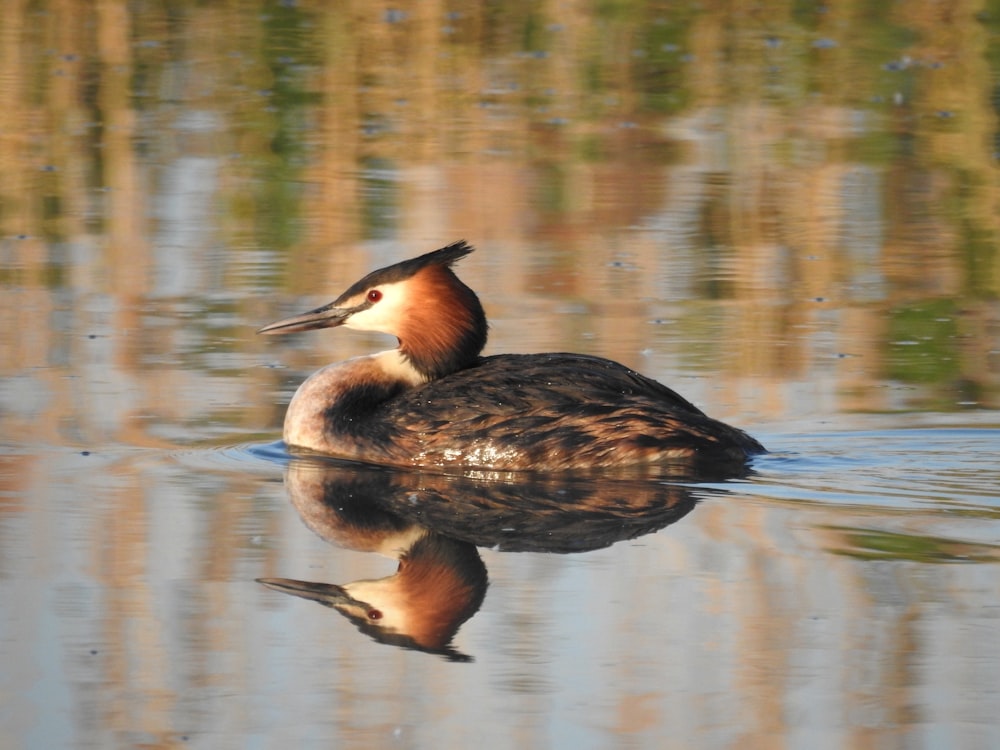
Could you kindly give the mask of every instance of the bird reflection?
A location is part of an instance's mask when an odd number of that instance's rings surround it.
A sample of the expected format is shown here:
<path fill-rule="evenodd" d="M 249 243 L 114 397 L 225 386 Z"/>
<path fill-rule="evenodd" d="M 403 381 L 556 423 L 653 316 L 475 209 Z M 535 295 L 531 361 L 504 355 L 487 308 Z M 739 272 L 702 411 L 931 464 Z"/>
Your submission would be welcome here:
<path fill-rule="evenodd" d="M 412 525 L 404 537 L 412 543 L 398 554 L 399 566 L 395 574 L 379 579 L 357 581 L 342 585 L 277 578 L 262 578 L 257 580 L 269 588 L 318 602 L 343 614 L 363 632 L 380 642 L 443 655 L 452 660 L 465 661 L 468 657 L 451 647 L 451 641 L 460 626 L 479 609 L 484 598 L 488 582 L 486 569 L 473 544 L 449 539 Z"/>
<path fill-rule="evenodd" d="M 290 499 L 307 526 L 327 542 L 347 549 L 376 552 L 400 560 L 397 572 L 384 578 L 343 584 L 317 583 L 281 578 L 262 578 L 257 581 L 272 589 L 318 602 L 345 615 L 363 632 L 381 642 L 443 655 L 456 660 L 468 659 L 450 645 L 459 627 L 481 607 L 489 579 L 476 547 L 513 551 L 569 553 L 596 549 L 656 531 L 684 517 L 696 503 L 690 486 L 637 477 L 549 476 L 499 472 L 448 474 L 430 474 L 317 457 L 300 457 L 288 464 L 285 480 Z"/>

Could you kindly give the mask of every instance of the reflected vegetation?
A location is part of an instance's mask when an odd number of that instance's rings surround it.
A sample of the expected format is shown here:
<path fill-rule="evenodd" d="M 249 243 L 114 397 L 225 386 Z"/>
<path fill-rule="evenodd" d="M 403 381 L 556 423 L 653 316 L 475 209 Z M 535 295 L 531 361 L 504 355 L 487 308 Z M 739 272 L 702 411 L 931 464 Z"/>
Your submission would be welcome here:
<path fill-rule="evenodd" d="M 837 544 L 832 551 L 866 560 L 906 560 L 923 563 L 1000 563 L 1000 546 L 992 544 L 983 544 L 924 535 L 913 535 L 869 529 L 830 528 L 831 535 Z"/>
<path fill-rule="evenodd" d="M 292 503 L 307 526 L 327 542 L 346 549 L 377 552 L 400 560 L 397 572 L 386 578 L 342 584 L 316 583 L 283 578 L 262 578 L 258 581 L 278 591 L 306 598 L 336 609 L 376 640 L 464 659 L 449 644 L 459 627 L 480 608 L 487 588 L 487 571 L 475 547 L 514 552 L 574 553 L 598 549 L 662 529 L 686 516 L 696 506 L 693 487 L 653 480 L 565 475 L 533 476 L 520 473 L 486 472 L 441 475 L 317 458 L 292 460 L 285 473 L 285 484 Z"/>

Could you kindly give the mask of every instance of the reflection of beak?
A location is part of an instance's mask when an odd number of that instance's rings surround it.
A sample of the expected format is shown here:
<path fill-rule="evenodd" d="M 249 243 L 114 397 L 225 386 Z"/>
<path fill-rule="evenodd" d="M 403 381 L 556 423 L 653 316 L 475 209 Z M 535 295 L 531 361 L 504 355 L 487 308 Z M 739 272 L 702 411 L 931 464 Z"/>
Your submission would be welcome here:
<path fill-rule="evenodd" d="M 274 322 L 259 329 L 257 334 L 281 334 L 305 331 L 315 329 L 340 326 L 353 314 L 358 311 L 358 307 L 347 308 L 335 307 L 332 303 L 311 311 Z"/>
<path fill-rule="evenodd" d="M 353 598 L 343 587 L 333 584 L 311 582 L 281 578 L 257 578 L 257 582 L 271 589 L 315 601 L 327 607 L 334 607 L 348 605 L 367 607 L 367 605 Z"/>

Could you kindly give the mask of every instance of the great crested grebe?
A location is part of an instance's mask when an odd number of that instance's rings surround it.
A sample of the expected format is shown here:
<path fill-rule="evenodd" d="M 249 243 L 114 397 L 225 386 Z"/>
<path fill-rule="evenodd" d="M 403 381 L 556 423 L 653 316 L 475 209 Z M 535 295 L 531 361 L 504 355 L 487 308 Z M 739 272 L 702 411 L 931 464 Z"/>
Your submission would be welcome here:
<path fill-rule="evenodd" d="M 746 433 L 709 417 L 671 389 L 614 361 L 581 354 L 559 353 L 479 356 L 487 340 L 487 320 L 477 295 L 452 272 L 451 266 L 474 249 L 463 241 L 373 272 L 353 284 L 331 304 L 262 327 L 257 333 L 280 334 L 337 326 L 396 335 L 398 348 L 326 366 L 302 383 L 289 405 L 284 422 L 284 441 L 290 446 L 375 463 L 413 467 L 465 466 L 499 470 L 562 470 L 710 460 L 741 461 L 766 449 Z"/>

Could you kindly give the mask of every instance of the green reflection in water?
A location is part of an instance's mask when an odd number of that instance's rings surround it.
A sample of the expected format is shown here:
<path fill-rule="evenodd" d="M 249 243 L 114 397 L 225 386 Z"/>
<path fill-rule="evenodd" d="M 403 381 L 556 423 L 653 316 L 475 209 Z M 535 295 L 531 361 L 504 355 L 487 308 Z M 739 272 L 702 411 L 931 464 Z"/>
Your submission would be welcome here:
<path fill-rule="evenodd" d="M 633 82 L 642 94 L 643 109 L 652 113 L 672 114 L 683 110 L 689 102 L 691 93 L 684 80 L 687 57 L 684 50 L 691 23 L 697 15 L 692 6 L 683 5 L 662 15 L 657 15 L 641 24 L 642 34 L 633 54 L 636 58 L 633 70 Z"/>
<path fill-rule="evenodd" d="M 995 235 L 992 229 L 973 221 L 971 217 L 963 216 L 960 211 L 958 219 L 961 223 L 964 236 L 963 248 L 964 252 L 966 293 L 972 298 L 979 300 L 989 300 L 1000 296 L 1000 251 L 997 246 Z M 976 185 L 970 192 L 984 189 L 984 186 Z"/>
<path fill-rule="evenodd" d="M 943 383 L 959 376 L 958 333 L 955 305 L 952 300 L 928 300 L 916 305 L 895 310 L 890 314 L 888 371 L 891 378 L 904 382 L 915 383 Z"/>
<path fill-rule="evenodd" d="M 830 550 L 836 554 L 867 560 L 894 560 L 927 563 L 954 563 L 995 562 L 1000 560 L 1000 548 L 990 545 L 956 541 L 938 537 L 906 534 L 874 530 L 862 530 L 832 527 L 831 530 L 842 533 L 843 548 Z"/>
<path fill-rule="evenodd" d="M 307 155 L 305 136 L 308 130 L 308 111 L 318 105 L 321 99 L 316 92 L 309 90 L 309 72 L 319 64 L 318 40 L 314 31 L 316 19 L 290 4 L 274 3 L 268 6 L 264 22 L 263 54 L 265 63 L 271 72 L 273 83 L 267 97 L 267 111 L 275 113 L 274 131 L 270 139 L 271 157 L 262 161 L 262 185 L 256 208 L 268 219 L 261 224 L 260 236 L 272 246 L 287 247 L 300 239 L 301 227 L 297 220 L 300 209 L 302 186 L 301 175 Z"/>

